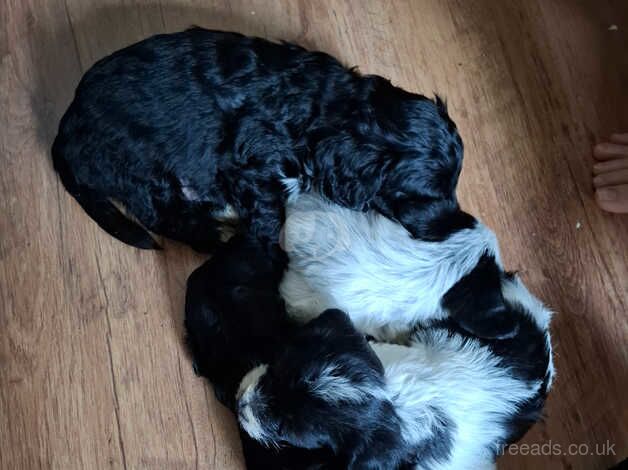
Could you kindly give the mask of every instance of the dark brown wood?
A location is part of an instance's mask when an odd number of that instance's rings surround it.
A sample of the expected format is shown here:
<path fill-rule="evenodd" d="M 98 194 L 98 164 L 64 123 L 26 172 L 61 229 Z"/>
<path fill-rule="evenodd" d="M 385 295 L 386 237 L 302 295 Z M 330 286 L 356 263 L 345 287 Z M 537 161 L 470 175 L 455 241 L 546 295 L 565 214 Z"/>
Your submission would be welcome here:
<path fill-rule="evenodd" d="M 526 436 L 525 444 L 559 444 L 553 455 L 528 455 L 534 448 L 501 459 L 500 469 L 605 469 L 628 455 L 628 320 L 628 216 L 607 215 L 597 209 L 591 194 L 591 145 L 614 131 L 628 131 L 628 3 L 619 0 L 427 1 L 192 1 L 2 0 L 0 10 L 0 288 L 0 469 L 70 468 L 243 468 L 234 420 L 215 400 L 210 389 L 194 375 L 183 344 L 182 315 L 185 279 L 203 258 L 172 242 L 163 253 L 141 252 L 123 245 L 105 235 L 64 191 L 52 170 L 48 151 L 59 119 L 82 73 L 102 55 L 154 33 L 179 30 L 192 24 L 290 40 L 331 53 L 366 72 L 383 74 L 407 89 L 444 94 L 467 146 L 459 193 L 464 206 L 498 232 L 507 267 L 520 270 L 529 287 L 556 311 L 553 327 L 558 375 L 547 409 L 547 419 Z M 608 441 L 615 455 L 570 455 L 569 444 L 586 444 L 594 454 Z"/>

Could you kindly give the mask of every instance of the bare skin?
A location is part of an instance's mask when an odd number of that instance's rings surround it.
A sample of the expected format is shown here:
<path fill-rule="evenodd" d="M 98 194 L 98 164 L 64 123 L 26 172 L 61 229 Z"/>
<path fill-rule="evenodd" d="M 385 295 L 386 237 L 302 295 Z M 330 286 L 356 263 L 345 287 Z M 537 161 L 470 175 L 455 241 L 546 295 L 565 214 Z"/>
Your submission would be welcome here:
<path fill-rule="evenodd" d="M 628 133 L 622 134 L 613 134 L 607 142 L 597 144 L 592 151 L 596 162 L 593 168 L 593 184 L 595 191 L 595 198 L 598 205 L 605 211 L 616 213 L 628 213 Z"/>

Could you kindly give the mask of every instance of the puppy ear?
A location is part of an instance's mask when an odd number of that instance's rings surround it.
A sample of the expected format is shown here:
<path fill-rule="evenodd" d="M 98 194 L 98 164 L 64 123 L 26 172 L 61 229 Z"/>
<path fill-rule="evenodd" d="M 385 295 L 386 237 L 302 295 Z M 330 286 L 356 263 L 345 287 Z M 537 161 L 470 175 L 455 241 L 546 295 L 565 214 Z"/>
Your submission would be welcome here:
<path fill-rule="evenodd" d="M 493 256 L 484 253 L 473 270 L 458 281 L 443 297 L 442 306 L 449 311 L 451 316 L 459 325 L 463 329 L 475 336 L 486 339 L 508 339 L 516 335 L 519 329 L 519 323 L 517 319 L 510 315 L 502 293 L 501 282 L 501 270 L 497 265 Z"/>
<path fill-rule="evenodd" d="M 442 97 L 437 94 L 435 94 L 435 101 L 438 111 L 441 116 L 446 117 L 449 119 L 447 105 L 446 101 Z"/>

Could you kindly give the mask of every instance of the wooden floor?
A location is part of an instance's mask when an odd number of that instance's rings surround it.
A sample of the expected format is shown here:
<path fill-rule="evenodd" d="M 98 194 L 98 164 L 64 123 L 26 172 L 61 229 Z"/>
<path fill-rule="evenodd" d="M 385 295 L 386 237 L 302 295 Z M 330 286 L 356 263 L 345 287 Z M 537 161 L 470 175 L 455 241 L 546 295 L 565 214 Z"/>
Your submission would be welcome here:
<path fill-rule="evenodd" d="M 520 270 L 529 287 L 556 311 L 553 327 L 558 378 L 547 408 L 547 419 L 526 436 L 526 444 L 554 444 L 554 455 L 510 455 L 499 461 L 503 469 L 605 469 L 628 455 L 628 218 L 600 213 L 592 201 L 590 146 L 613 131 L 628 130 L 628 3 L 624 0 L 568 0 L 294 1 L 193 1 L 2 0 L 0 7 L 0 452 L 1 469 L 92 469 L 108 467 L 136 469 L 243 468 L 233 417 L 217 404 L 210 389 L 194 375 L 182 342 L 182 315 L 185 279 L 202 258 L 183 247 L 170 243 L 164 252 L 142 252 L 125 246 L 103 233 L 64 191 L 51 168 L 49 149 L 59 119 L 83 71 L 105 54 L 154 33 L 179 30 L 193 24 L 294 41 L 330 53 L 368 73 L 378 73 L 411 90 L 445 95 L 467 147 L 459 193 L 464 206 L 498 232 L 507 268 Z M 569 444 L 586 444 L 576 456 Z M 615 445 L 608 453 L 601 447 L 608 442 Z"/>

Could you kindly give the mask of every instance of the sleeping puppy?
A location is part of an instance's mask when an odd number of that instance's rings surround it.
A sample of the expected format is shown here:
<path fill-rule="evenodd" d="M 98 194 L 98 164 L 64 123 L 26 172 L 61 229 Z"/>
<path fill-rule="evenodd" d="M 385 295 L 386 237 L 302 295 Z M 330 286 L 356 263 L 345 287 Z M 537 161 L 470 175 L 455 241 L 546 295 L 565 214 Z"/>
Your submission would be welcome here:
<path fill-rule="evenodd" d="M 187 342 L 193 357 L 195 372 L 209 380 L 219 401 L 234 412 L 236 408 L 236 393 L 239 385 L 248 371 L 262 363 L 272 363 L 278 352 L 294 327 L 286 318 L 283 302 L 278 294 L 277 287 L 280 279 L 283 253 L 279 250 L 264 251 L 241 236 L 232 239 L 212 258 L 192 273 L 187 284 L 185 314 L 185 325 L 187 332 Z M 241 438 L 245 459 L 249 469 L 303 470 L 332 469 L 342 470 L 343 466 L 330 449 L 307 449 L 285 445 L 278 448 L 265 446 L 241 431 Z"/>
<path fill-rule="evenodd" d="M 269 447 L 286 445 L 309 448 L 330 448 L 347 469 L 423 469 L 428 470 L 491 469 L 506 445 L 519 439 L 540 416 L 552 378 L 551 356 L 548 333 L 544 326 L 548 311 L 538 311 L 539 317 L 530 316 L 529 306 L 512 302 L 509 314 L 518 317 L 520 328 L 515 336 L 504 340 L 486 340 L 472 336 L 453 322 L 446 320 L 415 330 L 407 345 L 367 342 L 340 310 L 328 310 L 302 327 L 291 339 L 273 363 L 256 366 L 243 379 L 238 391 L 238 420 L 250 437 Z M 504 283 L 516 285 L 516 279 L 505 277 Z"/>
<path fill-rule="evenodd" d="M 277 43 L 233 33 L 194 28 L 183 32 L 154 36 L 105 57 L 85 73 L 61 122 L 52 149 L 53 163 L 66 189 L 104 230 L 120 240 L 142 249 L 159 247 L 146 229 L 190 245 L 200 251 L 210 251 L 220 238 L 220 228 L 237 214 L 243 227 L 259 239 L 277 243 L 286 197 L 304 189 L 315 189 L 335 204 L 361 211 L 372 209 L 400 222 L 416 238 L 439 239 L 443 216 L 452 230 L 463 229 L 474 221 L 459 211 L 455 193 L 463 152 L 462 141 L 442 101 L 401 90 L 380 76 L 361 75 L 325 53 L 308 51 L 294 44 Z"/>
<path fill-rule="evenodd" d="M 517 333 L 506 339 L 485 339 L 474 336 L 450 319 L 433 321 L 414 330 L 404 345 L 368 342 L 342 311 L 330 309 L 301 327 L 288 321 L 276 288 L 270 286 L 280 275 L 275 263 L 282 253 L 261 251 L 242 238 L 236 238 L 190 277 L 186 299 L 186 328 L 197 371 L 211 381 L 221 401 L 236 411 L 241 426 L 244 452 L 249 468 L 351 468 L 406 468 L 431 469 L 490 468 L 504 446 L 520 438 L 540 416 L 553 375 L 548 327 L 550 314 L 512 275 L 500 274 L 509 315 L 516 318 Z"/>
<path fill-rule="evenodd" d="M 526 303 L 518 297 L 532 297 L 517 280 L 517 290 L 503 283 L 504 272 L 495 235 L 477 220 L 473 219 L 473 224 L 462 230 L 441 229 L 442 241 L 415 240 L 402 226 L 376 213 L 358 213 L 330 203 L 310 192 L 291 199 L 287 207 L 287 217 L 282 236 L 283 245 L 289 256 L 289 265 L 280 288 L 290 316 L 303 323 L 327 308 L 338 308 L 347 312 L 358 329 L 379 339 L 391 342 L 399 341 L 418 324 L 451 317 L 470 334 L 488 339 L 505 338 L 515 335 L 519 326 L 519 316 L 511 314 L 509 302 Z"/>

